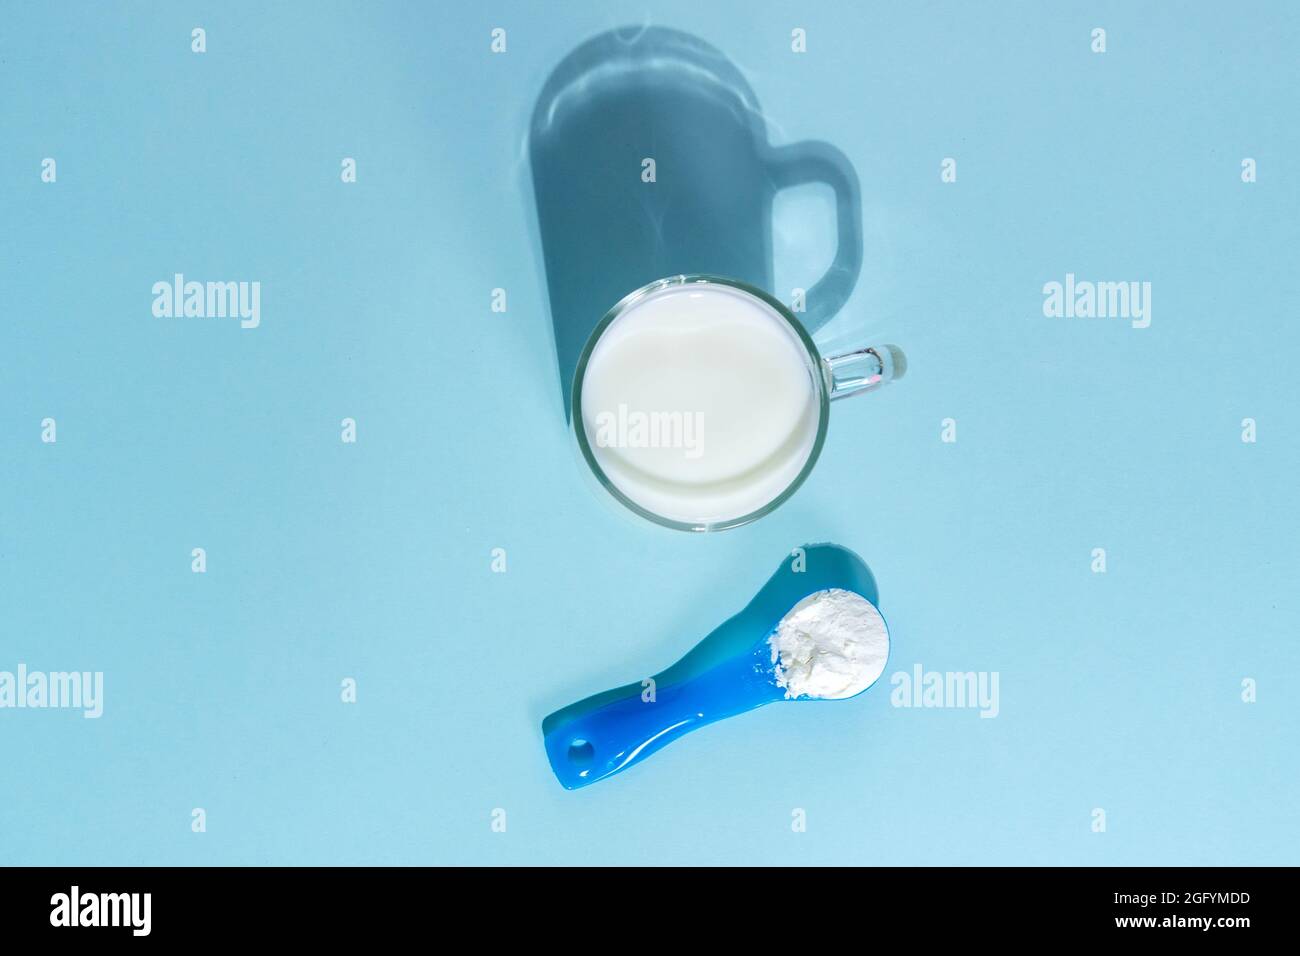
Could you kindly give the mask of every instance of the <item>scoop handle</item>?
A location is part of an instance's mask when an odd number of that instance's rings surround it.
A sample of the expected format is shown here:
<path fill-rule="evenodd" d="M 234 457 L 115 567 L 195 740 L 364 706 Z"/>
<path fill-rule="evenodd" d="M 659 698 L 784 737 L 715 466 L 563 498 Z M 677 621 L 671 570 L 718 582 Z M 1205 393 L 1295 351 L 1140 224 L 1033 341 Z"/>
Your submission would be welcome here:
<path fill-rule="evenodd" d="M 578 789 L 623 771 L 689 732 L 712 722 L 748 711 L 782 697 L 761 656 L 757 653 L 725 661 L 691 678 L 675 682 L 663 681 L 658 677 L 599 694 L 550 715 L 543 723 L 545 747 L 553 772 L 566 789 Z"/>

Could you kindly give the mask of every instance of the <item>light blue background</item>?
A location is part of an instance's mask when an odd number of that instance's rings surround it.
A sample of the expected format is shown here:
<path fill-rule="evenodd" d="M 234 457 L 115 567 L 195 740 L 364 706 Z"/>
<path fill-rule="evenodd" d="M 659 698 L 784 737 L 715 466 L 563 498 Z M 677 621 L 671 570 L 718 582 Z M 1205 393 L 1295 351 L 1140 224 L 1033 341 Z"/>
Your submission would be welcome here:
<path fill-rule="evenodd" d="M 7 4 L 0 48 L 0 669 L 104 670 L 105 713 L 0 710 L 0 862 L 57 864 L 430 863 L 1298 864 L 1297 467 L 1297 182 L 1300 21 L 1294 4 L 685 3 Z M 866 261 L 853 298 L 824 341 L 897 340 L 911 355 L 909 378 L 884 393 L 836 405 L 825 454 L 805 488 L 768 519 L 718 536 L 688 536 L 637 524 L 602 504 L 583 479 L 563 423 L 524 150 L 526 121 L 545 75 L 578 42 L 606 28 L 645 21 L 687 29 L 719 47 L 749 75 L 779 142 L 826 138 L 849 155 L 863 181 Z M 895 643 L 889 669 L 999 671 L 1002 714 L 891 708 L 887 684 L 837 706 L 775 706 L 700 732 L 611 781 L 571 794 L 553 781 L 540 744 L 541 717 L 581 696 L 660 670 L 744 602 L 795 544 L 830 539 L 856 549 L 874 569 Z M 262 281 L 262 325 L 152 318 L 150 286 L 180 270 L 192 278 Z M 1152 281 L 1153 325 L 1043 318 L 1041 287 L 1070 271 L 1085 279 Z M 830 255 L 828 223 L 816 194 L 784 202 L 775 227 L 780 289 L 812 282 Z M 489 30 L 508 29 L 508 54 L 489 53 Z M 339 703 L 340 680 L 358 679 L 359 703 Z M 341 157 L 358 159 L 359 182 L 340 183 Z M 208 573 L 190 573 L 190 548 L 207 548 Z M 208 53 L 190 53 L 191 27 L 207 28 Z M 339 421 L 357 418 L 358 444 L 340 443 Z M 1089 52 L 1092 27 L 1108 29 L 1108 53 Z M 940 183 L 939 162 L 958 158 L 958 183 Z M 58 419 L 58 444 L 39 441 L 43 417 Z M 494 547 L 508 549 L 508 574 L 489 572 Z M 1107 549 L 1109 572 L 1090 573 L 1092 548 Z M 808 53 L 790 53 L 793 27 L 808 30 Z M 39 182 L 45 156 L 58 159 L 57 184 Z M 190 832 L 191 808 L 207 809 L 208 832 Z M 1258 703 L 1240 701 L 1242 678 L 1258 680 Z M 489 311 L 496 286 L 508 289 L 509 312 Z M 1108 833 L 1090 832 L 1092 808 L 1107 810 Z M 1258 160 L 1259 182 L 1240 182 L 1245 156 Z M 958 442 L 939 441 L 943 418 L 958 420 Z M 1245 416 L 1258 420 L 1258 443 L 1240 441 Z M 791 832 L 792 809 L 807 810 L 807 833 Z M 489 829 L 496 807 L 508 810 L 507 833 Z"/>

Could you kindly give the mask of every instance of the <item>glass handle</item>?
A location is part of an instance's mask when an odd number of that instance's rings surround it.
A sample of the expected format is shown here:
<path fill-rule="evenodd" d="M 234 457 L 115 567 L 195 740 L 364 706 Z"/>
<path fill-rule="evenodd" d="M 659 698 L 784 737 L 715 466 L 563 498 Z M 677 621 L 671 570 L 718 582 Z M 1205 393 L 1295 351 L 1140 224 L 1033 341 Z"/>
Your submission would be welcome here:
<path fill-rule="evenodd" d="M 907 360 L 901 349 L 891 344 L 865 348 L 822 359 L 829 398 L 835 400 L 855 394 L 874 390 L 903 377 L 907 368 Z"/>

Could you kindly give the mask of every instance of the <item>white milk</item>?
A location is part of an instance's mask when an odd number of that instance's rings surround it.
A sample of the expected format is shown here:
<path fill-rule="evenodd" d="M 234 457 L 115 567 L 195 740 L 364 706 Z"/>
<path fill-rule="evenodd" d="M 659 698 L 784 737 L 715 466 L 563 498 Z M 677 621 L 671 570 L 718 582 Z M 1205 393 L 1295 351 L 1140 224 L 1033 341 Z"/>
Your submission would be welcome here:
<path fill-rule="evenodd" d="M 720 523 L 750 514 L 773 500 L 797 477 L 812 451 L 818 429 L 820 409 L 809 355 L 788 323 L 764 302 L 725 285 L 697 283 L 668 287 L 646 296 L 616 318 L 596 343 L 586 368 L 581 395 L 581 416 L 589 446 L 603 473 L 622 493 L 648 511 L 672 520 L 698 525 Z"/>

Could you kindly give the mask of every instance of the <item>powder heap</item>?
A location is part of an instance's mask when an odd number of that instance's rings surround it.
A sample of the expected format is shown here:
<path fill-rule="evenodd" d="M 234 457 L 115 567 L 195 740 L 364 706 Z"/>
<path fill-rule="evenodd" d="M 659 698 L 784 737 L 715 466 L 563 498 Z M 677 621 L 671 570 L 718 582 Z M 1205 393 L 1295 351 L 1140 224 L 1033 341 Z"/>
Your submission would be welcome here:
<path fill-rule="evenodd" d="M 777 685 L 786 689 L 786 698 L 805 697 L 839 699 L 853 696 L 870 686 L 884 671 L 889 651 L 889 637 L 883 617 L 872 604 L 856 593 L 840 589 L 829 589 L 813 593 L 799 602 L 785 615 L 769 638 Z"/>

